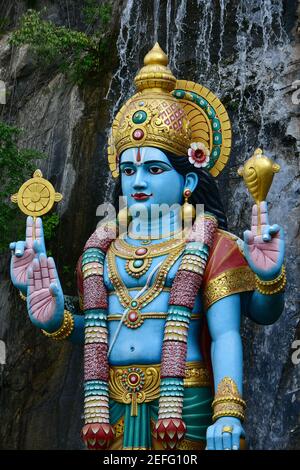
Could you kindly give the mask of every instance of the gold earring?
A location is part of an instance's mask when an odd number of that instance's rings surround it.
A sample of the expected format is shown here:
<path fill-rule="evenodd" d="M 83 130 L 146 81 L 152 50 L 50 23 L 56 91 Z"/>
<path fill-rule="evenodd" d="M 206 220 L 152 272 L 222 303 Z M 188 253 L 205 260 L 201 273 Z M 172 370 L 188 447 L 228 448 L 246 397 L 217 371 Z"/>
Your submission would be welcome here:
<path fill-rule="evenodd" d="M 195 218 L 195 214 L 196 212 L 194 207 L 192 204 L 188 203 L 188 198 L 191 196 L 192 192 L 191 190 L 187 188 L 183 192 L 184 199 L 184 203 L 182 207 L 182 220 L 191 220 Z"/>

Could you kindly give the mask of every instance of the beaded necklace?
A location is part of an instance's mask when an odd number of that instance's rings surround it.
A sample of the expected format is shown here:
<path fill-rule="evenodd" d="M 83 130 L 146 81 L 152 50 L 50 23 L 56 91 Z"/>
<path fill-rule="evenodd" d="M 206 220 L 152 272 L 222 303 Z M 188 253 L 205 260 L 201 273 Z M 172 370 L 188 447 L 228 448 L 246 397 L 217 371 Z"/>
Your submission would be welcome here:
<path fill-rule="evenodd" d="M 116 262 L 116 251 L 110 249 L 107 254 L 108 266 L 108 271 L 109 277 L 115 289 L 115 293 L 116 293 L 122 306 L 126 309 L 128 309 L 124 323 L 124 324 L 130 328 L 138 328 L 143 322 L 143 318 L 141 313 L 141 309 L 146 306 L 156 298 L 162 291 L 164 287 L 167 275 L 170 269 L 183 252 L 183 244 L 181 243 L 174 251 L 170 252 L 161 265 L 156 276 L 154 283 L 146 292 L 137 299 L 132 299 L 127 288 L 121 278 L 118 272 Z"/>

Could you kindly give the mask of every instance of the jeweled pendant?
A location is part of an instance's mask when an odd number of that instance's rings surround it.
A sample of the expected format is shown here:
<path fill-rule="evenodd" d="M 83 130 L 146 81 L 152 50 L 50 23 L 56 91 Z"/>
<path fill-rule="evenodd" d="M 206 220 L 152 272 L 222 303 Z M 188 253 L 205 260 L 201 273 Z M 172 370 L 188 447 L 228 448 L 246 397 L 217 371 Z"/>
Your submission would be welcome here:
<path fill-rule="evenodd" d="M 126 263 L 125 268 L 127 273 L 131 276 L 138 279 L 139 278 L 148 271 L 149 267 L 151 266 L 152 260 L 151 258 L 136 258 L 132 260 L 127 260 Z"/>
<path fill-rule="evenodd" d="M 141 313 L 140 311 L 136 309 L 131 309 L 133 310 L 129 310 L 125 318 L 124 323 L 128 328 L 135 329 L 139 327 L 143 324 L 144 320 L 142 317 Z"/>

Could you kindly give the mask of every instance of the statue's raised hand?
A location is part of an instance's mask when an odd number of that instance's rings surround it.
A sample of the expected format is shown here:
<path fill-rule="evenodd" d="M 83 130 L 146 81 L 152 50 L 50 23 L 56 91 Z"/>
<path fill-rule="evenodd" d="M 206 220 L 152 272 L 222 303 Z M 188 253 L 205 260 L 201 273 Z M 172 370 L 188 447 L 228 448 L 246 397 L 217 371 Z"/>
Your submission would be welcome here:
<path fill-rule="evenodd" d="M 42 220 L 38 217 L 34 225 L 33 217 L 27 217 L 26 226 L 26 241 L 19 241 L 10 243 L 10 247 L 12 254 L 10 269 L 11 279 L 15 287 L 21 291 L 25 296 L 27 292 L 27 275 L 28 269 L 35 257 L 42 253 L 46 253 L 43 230 Z M 35 230 L 35 237 L 33 237 L 33 233 Z"/>
<path fill-rule="evenodd" d="M 29 315 L 31 320 L 36 326 L 49 332 L 56 331 L 61 325 L 63 321 L 64 309 L 64 298 L 57 272 L 53 258 L 47 258 L 45 254 L 41 254 L 33 260 L 32 264 L 28 269 L 28 277 L 27 306 Z"/>
<path fill-rule="evenodd" d="M 264 201 L 260 203 L 260 210 L 261 214 L 260 219 L 261 235 L 258 235 L 258 214 L 257 205 L 254 205 L 252 211 L 252 217 L 251 230 L 244 231 L 244 253 L 250 267 L 262 280 L 270 280 L 276 278 L 279 273 L 283 263 L 284 253 L 284 233 L 282 228 L 278 224 L 270 225 L 268 215 L 267 203 Z"/>

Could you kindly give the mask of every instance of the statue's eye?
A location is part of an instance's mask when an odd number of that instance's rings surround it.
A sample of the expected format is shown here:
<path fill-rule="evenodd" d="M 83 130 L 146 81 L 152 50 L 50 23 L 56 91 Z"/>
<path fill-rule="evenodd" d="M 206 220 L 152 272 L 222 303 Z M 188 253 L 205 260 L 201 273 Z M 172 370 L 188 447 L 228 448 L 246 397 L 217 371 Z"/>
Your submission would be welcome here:
<path fill-rule="evenodd" d="M 130 176 L 134 174 L 134 169 L 129 167 L 127 167 L 123 169 L 123 173 L 128 176 Z"/>
<path fill-rule="evenodd" d="M 165 171 L 161 168 L 156 166 L 152 166 L 149 168 L 149 172 L 152 174 L 159 174 Z"/>

